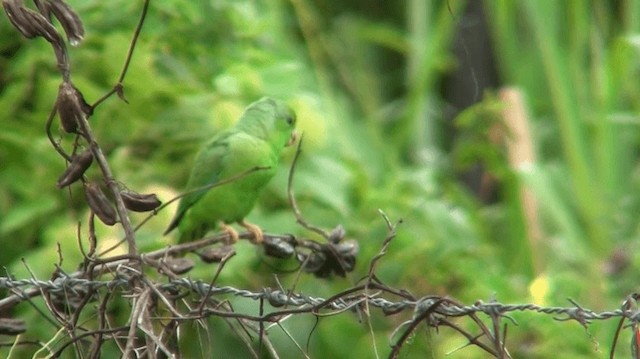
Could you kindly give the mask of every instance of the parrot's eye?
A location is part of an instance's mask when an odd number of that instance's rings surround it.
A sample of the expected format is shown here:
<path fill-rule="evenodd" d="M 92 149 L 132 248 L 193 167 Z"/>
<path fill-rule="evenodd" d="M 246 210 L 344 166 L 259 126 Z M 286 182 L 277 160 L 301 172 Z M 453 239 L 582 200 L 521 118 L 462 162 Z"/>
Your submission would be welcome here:
<path fill-rule="evenodd" d="M 293 117 L 288 116 L 288 117 L 285 118 L 286 121 L 288 125 L 292 125 L 294 122 L 294 121 Z"/>

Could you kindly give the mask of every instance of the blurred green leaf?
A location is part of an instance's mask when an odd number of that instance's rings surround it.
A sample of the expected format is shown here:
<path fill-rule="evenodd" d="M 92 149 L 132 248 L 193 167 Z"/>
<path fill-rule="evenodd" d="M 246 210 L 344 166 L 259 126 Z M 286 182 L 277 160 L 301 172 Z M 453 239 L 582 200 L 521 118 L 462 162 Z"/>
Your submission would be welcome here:
<path fill-rule="evenodd" d="M 0 221 L 0 236 L 4 238 L 10 233 L 25 227 L 32 225 L 32 223 L 39 221 L 40 219 L 53 213 L 57 206 L 57 200 L 51 196 L 43 196 L 36 202 L 31 202 L 21 205 L 14 206 L 11 211 Z"/>

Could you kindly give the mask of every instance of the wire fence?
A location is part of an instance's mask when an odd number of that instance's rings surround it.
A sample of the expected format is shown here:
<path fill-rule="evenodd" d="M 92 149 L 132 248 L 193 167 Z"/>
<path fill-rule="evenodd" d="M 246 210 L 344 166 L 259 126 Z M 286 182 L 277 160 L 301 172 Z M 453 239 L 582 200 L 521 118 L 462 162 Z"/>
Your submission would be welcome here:
<path fill-rule="evenodd" d="M 99 355 L 101 345 L 110 340 L 118 342 L 124 356 L 142 357 L 161 353 L 166 357 L 179 357 L 179 348 L 175 344 L 176 328 L 185 323 L 211 317 L 241 321 L 243 327 L 259 336 L 264 345 L 268 340 L 266 325 L 281 325 L 292 315 L 309 315 L 323 317 L 352 313 L 371 316 L 376 309 L 386 316 L 402 314 L 409 318 L 397 326 L 392 336 L 394 340 L 389 358 L 397 358 L 404 345 L 422 323 L 432 328 L 449 327 L 465 337 L 471 345 L 476 345 L 494 357 L 509 358 L 505 321 L 511 322 L 510 312 L 532 312 L 550 315 L 557 321 L 576 321 L 586 328 L 594 320 L 618 319 L 620 323 L 616 335 L 616 341 L 625 321 L 636 332 L 640 312 L 636 307 L 637 295 L 632 295 L 616 310 L 597 312 L 580 306 L 572 301 L 572 307 L 548 307 L 531 304 L 504 304 L 494 300 L 464 304 L 445 296 L 427 296 L 415 298 L 405 292 L 392 288 L 370 277 L 361 284 L 337 293 L 330 298 L 315 297 L 278 288 L 264 288 L 257 292 L 230 286 L 218 286 L 204 281 L 178 277 L 157 280 L 121 263 L 110 275 L 111 279 L 91 279 L 79 277 L 80 272 L 66 274 L 58 272 L 54 279 L 47 280 L 0 277 L 0 288 L 13 293 L 0 300 L 0 312 L 5 312 L 23 302 L 33 303 L 35 297 L 42 297 L 51 316 L 43 312 L 42 316 L 69 333 L 69 341 L 49 352 L 53 358 L 75 344 L 78 352 L 82 346 L 76 343 L 90 335 L 98 337 L 93 354 Z M 107 304 L 119 297 L 127 297 L 132 312 L 126 326 L 114 327 L 104 320 L 107 316 Z M 28 329 L 23 321 L 12 318 L 0 318 L 0 334 L 16 335 Z M 94 312 L 89 303 L 100 303 L 94 328 L 77 322 L 82 312 Z M 260 307 L 260 315 L 235 309 L 229 303 L 237 301 L 231 298 L 250 300 L 257 303 L 251 308 Z M 475 324 L 473 330 L 456 324 L 455 318 L 468 317 Z M 141 330 L 147 338 L 146 345 L 132 344 L 140 339 L 133 327 Z M 174 325 L 157 326 L 160 320 L 169 321 Z M 273 345 L 267 345 L 276 357 L 280 357 Z M 159 316 L 160 312 L 171 313 Z"/>
<path fill-rule="evenodd" d="M 531 304 L 503 304 L 494 300 L 487 302 L 479 301 L 470 305 L 463 305 L 445 297 L 435 296 L 426 296 L 415 300 L 403 299 L 395 301 L 380 297 L 380 294 L 370 294 L 373 290 L 390 289 L 377 284 L 355 287 L 330 299 L 308 296 L 302 293 L 292 293 L 286 290 L 266 288 L 258 292 L 226 286 L 216 286 L 202 281 L 185 278 L 180 278 L 164 283 L 153 284 L 156 291 L 168 293 L 177 293 L 187 290 L 190 294 L 213 297 L 227 295 L 249 299 L 256 301 L 264 300 L 274 307 L 294 307 L 301 311 L 311 313 L 321 310 L 343 311 L 360 306 L 366 302 L 369 306 L 377 308 L 386 313 L 397 313 L 403 311 L 413 311 L 415 318 L 432 309 L 435 314 L 449 317 L 466 316 L 472 314 L 483 313 L 489 316 L 501 316 L 518 311 L 532 311 L 557 316 L 556 320 L 574 320 L 584 325 L 594 320 L 605 320 L 613 318 L 625 318 L 635 322 L 640 319 L 640 311 L 624 308 L 608 311 L 598 312 L 578 306 L 562 307 L 548 307 Z M 131 277 L 119 276 L 111 280 L 93 280 L 63 276 L 53 280 L 23 279 L 16 280 L 6 277 L 0 277 L 0 289 L 7 289 L 12 291 L 18 301 L 27 300 L 30 292 L 47 293 L 51 295 L 63 295 L 85 293 L 91 290 L 129 290 L 131 286 Z M 274 312 L 257 320 L 266 320 L 270 317 L 284 314 L 288 311 Z M 9 302 L 6 297 L 0 301 L 0 309 Z"/>

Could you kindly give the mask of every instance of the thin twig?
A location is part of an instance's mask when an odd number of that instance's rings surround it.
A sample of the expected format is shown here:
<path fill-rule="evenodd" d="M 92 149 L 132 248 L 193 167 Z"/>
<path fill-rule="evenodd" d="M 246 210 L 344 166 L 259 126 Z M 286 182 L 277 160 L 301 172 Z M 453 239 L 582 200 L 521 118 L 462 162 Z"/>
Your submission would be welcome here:
<path fill-rule="evenodd" d="M 123 94 L 123 82 L 129 67 L 137 41 L 139 37 L 148 11 L 149 4 L 150 0 L 145 0 L 143 4 L 141 15 L 133 35 L 127 54 L 123 67 L 115 85 L 112 90 L 105 94 L 92 105 L 92 108 L 95 108 L 115 93 L 117 93 L 120 97 L 122 99 L 126 101 Z"/>
<path fill-rule="evenodd" d="M 393 239 L 396 235 L 396 225 L 393 225 L 389 219 L 383 211 L 379 209 L 379 212 L 385 221 L 387 227 L 388 233 L 379 252 L 370 262 L 368 274 L 367 279 L 365 286 L 365 293 L 368 293 L 369 288 L 369 284 L 372 282 L 375 275 L 376 263 L 386 254 L 388 247 Z M 370 318 L 370 313 L 369 302 L 367 301 L 364 305 L 367 318 L 367 322 L 371 336 L 374 353 L 377 359 L 379 357 L 378 350 L 375 339 L 373 327 Z"/>
<path fill-rule="evenodd" d="M 53 106 L 53 107 L 46 122 L 45 127 L 45 131 L 49 140 L 56 151 L 57 151 L 69 164 L 72 160 L 71 156 L 67 154 L 57 141 L 54 139 L 51 130 L 53 120 L 57 111 L 57 104 Z"/>
<path fill-rule="evenodd" d="M 422 321 L 426 319 L 432 315 L 440 304 L 446 300 L 442 298 L 433 303 L 432 305 L 419 316 L 415 318 L 410 322 L 409 327 L 401 336 L 392 347 L 392 350 L 387 358 L 394 359 L 398 358 L 401 349 L 404 344 Z"/>
<path fill-rule="evenodd" d="M 148 305 L 150 299 L 150 295 L 151 291 L 148 287 L 139 294 L 133 298 L 133 302 L 131 308 L 131 313 L 130 318 L 128 323 L 129 327 L 125 348 L 122 357 L 124 358 L 128 358 L 132 357 L 132 352 L 133 352 L 137 337 L 136 332 L 140 323 L 140 319 L 144 314 Z"/>
<path fill-rule="evenodd" d="M 198 312 L 202 312 L 203 309 L 206 303 L 210 299 L 214 285 L 221 272 L 225 265 L 231 257 L 235 255 L 235 251 L 231 251 L 226 253 L 222 259 L 217 267 L 216 272 L 210 282 L 209 291 L 205 295 L 198 308 Z"/>
<path fill-rule="evenodd" d="M 287 185 L 288 200 L 296 218 L 297 223 L 303 226 L 303 227 L 320 235 L 327 239 L 329 238 L 329 234 L 324 230 L 309 223 L 305 220 L 297 204 L 293 191 L 293 179 L 296 165 L 302 151 L 303 133 L 301 133 L 293 160 L 290 169 L 288 176 L 288 187 Z"/>

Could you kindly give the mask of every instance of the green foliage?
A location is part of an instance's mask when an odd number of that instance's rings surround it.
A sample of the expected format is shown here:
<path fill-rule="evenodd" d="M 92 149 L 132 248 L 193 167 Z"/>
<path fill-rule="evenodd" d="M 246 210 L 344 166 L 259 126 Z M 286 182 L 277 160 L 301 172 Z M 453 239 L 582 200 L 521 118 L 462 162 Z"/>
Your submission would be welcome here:
<path fill-rule="evenodd" d="M 341 223 L 360 246 L 356 270 L 346 279 L 321 280 L 308 275 L 278 273 L 279 284 L 311 296 L 328 297 L 367 274 L 370 259 L 377 255 L 388 232 L 378 208 L 394 221 L 403 220 L 387 254 L 379 263 L 377 278 L 393 287 L 407 290 L 418 296 L 433 294 L 449 295 L 467 303 L 496 297 L 501 302 L 532 302 L 529 285 L 539 274 L 548 279 L 549 289 L 543 299 L 547 305 L 568 305 L 566 297 L 595 309 L 614 308 L 638 285 L 633 274 L 640 264 L 637 254 L 640 181 L 637 161 L 640 90 L 638 83 L 639 57 L 640 2 L 484 1 L 497 65 L 503 84 L 519 88 L 527 99 L 538 161 L 525 168 L 514 168 L 501 145 L 488 141 L 491 126 L 501 126 L 502 104 L 493 93 L 455 118 L 456 140 L 450 144 L 439 81 L 457 66 L 450 49 L 465 7 L 464 1 L 348 2 L 277 1 L 203 1 L 167 0 L 153 2 L 124 81 L 125 103 L 114 96 L 98 107 L 91 123 L 119 181 L 140 192 L 156 192 L 167 202 L 183 188 L 197 148 L 215 132 L 231 126 L 246 104 L 264 95 L 287 99 L 296 109 L 305 144 L 295 175 L 294 190 L 302 212 L 309 222 L 330 229 Z M 86 246 L 88 212 L 79 189 L 57 190 L 54 185 L 65 164 L 47 140 L 43 127 L 54 103 L 60 79 L 50 47 L 43 39 L 26 41 L 0 16 L 0 245 L 0 264 L 17 277 L 29 277 L 20 257 L 40 279 L 49 277 L 57 262 L 60 244 L 63 270 L 73 271 L 82 258 L 78 248 L 77 225 Z M 69 0 L 84 21 L 88 35 L 80 47 L 71 49 L 72 79 L 91 104 L 111 89 L 119 76 L 141 8 L 138 1 Z M 373 357 L 374 342 L 381 357 L 387 356 L 392 331 L 412 314 L 384 318 L 373 309 L 370 318 L 354 312 L 324 319 L 301 315 L 284 325 L 311 357 Z M 509 326 L 507 345 L 514 357 L 600 357 L 613 339 L 614 323 L 601 323 L 585 331 L 575 323 L 556 322 L 547 316 L 525 313 L 517 315 L 519 326 Z M 275 286 L 274 268 L 291 270 L 295 263 L 276 263 L 242 243 L 219 277 L 218 284 L 250 289 Z M 287 170 L 283 165 L 249 218 L 269 232 L 312 235 L 296 224 L 286 198 Z M 462 337 L 448 330 L 435 333 L 422 328 L 407 347 L 406 358 L 440 356 L 466 344 Z M 520 191 L 523 186 L 533 191 L 542 217 L 544 268 L 535 268 Z M 500 185 L 495 203 L 481 203 L 459 179 L 459 173 L 480 164 Z M 173 243 L 174 238 L 161 236 L 176 207 L 168 207 L 136 233 L 140 250 L 153 250 Z M 238 337 L 220 319 L 210 319 L 209 333 L 190 326 L 188 338 L 209 338 L 216 349 L 238 347 Z M 33 325 L 40 315 L 25 305 L 16 313 L 38 329 L 27 338 L 53 338 L 52 327 Z M 302 357 L 284 331 L 273 331 L 274 342 L 288 354 Z M 621 251 L 628 266 L 617 271 L 603 272 L 615 250 Z M 118 229 L 99 228 L 103 249 L 123 236 Z M 190 275 L 210 281 L 213 269 L 200 263 Z M 56 119 L 53 133 L 65 148 L 71 148 L 71 136 L 63 134 Z M 462 348 L 451 357 L 487 357 L 476 348 Z M 117 320 L 126 320 L 126 313 L 113 308 Z M 628 351 L 625 336 L 618 345 L 620 352 Z M 200 346 L 191 346 L 189 355 L 199 355 Z M 293 149 L 280 162 L 291 164 Z M 91 179 L 101 178 L 97 171 L 88 174 Z M 145 217 L 132 215 L 135 224 Z"/>

